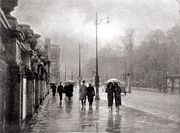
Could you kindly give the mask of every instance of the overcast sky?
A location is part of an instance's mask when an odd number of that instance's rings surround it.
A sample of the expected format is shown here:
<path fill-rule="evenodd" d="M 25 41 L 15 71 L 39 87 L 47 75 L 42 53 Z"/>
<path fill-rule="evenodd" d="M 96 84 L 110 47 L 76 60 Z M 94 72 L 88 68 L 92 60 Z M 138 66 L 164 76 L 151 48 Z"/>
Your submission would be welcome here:
<path fill-rule="evenodd" d="M 95 13 L 97 12 L 99 18 L 110 17 L 110 23 L 108 24 L 104 20 L 98 27 L 98 32 L 99 48 L 101 48 L 107 44 L 121 45 L 121 37 L 125 34 L 126 30 L 132 28 L 136 30 L 135 39 L 137 44 L 150 30 L 159 29 L 166 30 L 171 27 L 178 22 L 180 13 L 178 14 L 179 7 L 176 0 L 19 0 L 19 4 L 13 13 L 17 18 L 19 23 L 23 23 L 28 24 L 38 33 L 42 35 L 42 38 L 49 37 L 51 38 L 53 43 L 58 44 L 63 47 L 62 51 L 63 51 L 62 57 L 67 67 L 72 67 L 68 70 L 76 69 L 78 61 L 78 46 L 79 42 L 88 45 L 87 47 L 83 48 L 82 52 L 83 56 L 82 60 L 87 60 L 87 57 L 91 58 L 95 56 Z"/>
<path fill-rule="evenodd" d="M 105 20 L 101 25 L 98 26 L 99 32 L 99 40 L 102 45 L 113 41 L 114 42 L 119 40 L 121 35 L 122 37 L 126 29 L 133 28 L 136 30 L 136 36 L 141 37 L 150 30 L 157 29 L 166 29 L 174 25 L 177 21 L 179 16 L 178 11 L 178 5 L 176 0 L 27 0 L 19 0 L 19 5 L 14 12 L 15 16 L 17 16 L 19 23 L 26 23 L 31 25 L 34 30 L 43 35 L 43 37 L 51 37 L 54 42 L 59 41 L 61 37 L 66 36 L 69 38 L 75 39 L 75 41 L 89 42 L 93 42 L 95 35 L 95 12 L 98 12 L 99 18 L 110 16 L 110 22 L 108 25 Z"/>

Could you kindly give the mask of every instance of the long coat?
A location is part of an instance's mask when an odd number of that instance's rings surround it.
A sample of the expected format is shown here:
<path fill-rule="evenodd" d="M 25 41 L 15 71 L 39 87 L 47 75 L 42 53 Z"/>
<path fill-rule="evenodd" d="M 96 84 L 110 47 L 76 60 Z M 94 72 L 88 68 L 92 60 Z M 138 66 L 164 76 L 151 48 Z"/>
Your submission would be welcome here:
<path fill-rule="evenodd" d="M 86 98 L 87 92 L 87 86 L 86 85 L 82 85 L 80 86 L 79 95 L 79 100 L 82 100 Z"/>
<path fill-rule="evenodd" d="M 59 85 L 57 91 L 59 94 L 62 94 L 64 90 L 63 91 L 63 86 L 61 85 Z"/>
<path fill-rule="evenodd" d="M 73 95 L 73 85 L 68 85 L 65 89 L 65 93 L 67 97 L 72 97 Z"/>
<path fill-rule="evenodd" d="M 122 92 L 120 87 L 118 86 L 119 87 L 114 87 L 115 98 L 115 102 L 116 106 L 122 105 L 121 100 L 121 92 Z"/>
<path fill-rule="evenodd" d="M 52 88 L 52 92 L 53 96 L 55 96 L 56 90 L 56 85 L 52 85 L 51 88 Z"/>
<path fill-rule="evenodd" d="M 108 103 L 108 105 L 109 107 L 113 105 L 113 98 L 114 100 L 113 93 L 113 88 L 109 86 L 106 88 L 107 95 Z"/>
<path fill-rule="evenodd" d="M 91 104 L 93 102 L 93 98 L 95 95 L 94 87 L 90 86 L 88 87 L 87 88 L 87 92 L 88 100 Z"/>

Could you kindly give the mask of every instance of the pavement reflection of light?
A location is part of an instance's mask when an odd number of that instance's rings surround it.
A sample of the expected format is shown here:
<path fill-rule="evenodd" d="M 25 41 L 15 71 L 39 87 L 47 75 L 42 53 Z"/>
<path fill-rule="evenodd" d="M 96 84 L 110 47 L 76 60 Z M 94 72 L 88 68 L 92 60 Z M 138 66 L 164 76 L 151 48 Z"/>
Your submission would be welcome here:
<path fill-rule="evenodd" d="M 107 132 L 138 133 L 142 133 L 146 132 L 149 133 L 153 132 L 164 133 L 179 133 L 180 129 L 179 123 L 160 117 L 156 116 L 125 106 L 125 105 L 121 106 L 118 112 L 113 105 L 113 110 L 109 112 L 106 98 L 106 93 L 100 93 L 100 101 L 94 101 L 92 108 L 90 108 L 87 103 L 85 109 L 81 109 L 81 104 L 79 100 L 78 89 L 74 94 L 73 101 L 69 103 L 63 100 L 61 105 L 59 102 L 59 96 L 51 97 L 51 95 L 47 97 L 47 98 L 39 110 L 37 114 L 27 123 L 25 131 L 22 133 L 36 133 L 40 132 L 47 133 L 72 132 Z"/>

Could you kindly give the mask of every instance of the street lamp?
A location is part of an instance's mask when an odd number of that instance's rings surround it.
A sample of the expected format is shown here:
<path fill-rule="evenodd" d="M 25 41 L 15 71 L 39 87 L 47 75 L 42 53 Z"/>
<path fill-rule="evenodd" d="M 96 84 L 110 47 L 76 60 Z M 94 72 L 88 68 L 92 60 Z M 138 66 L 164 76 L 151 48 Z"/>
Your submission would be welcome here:
<path fill-rule="evenodd" d="M 82 78 L 81 73 L 81 44 L 79 42 L 79 74 L 78 78 L 79 82 L 79 86 L 80 88 Z"/>
<path fill-rule="evenodd" d="M 66 82 L 66 67 L 65 65 L 65 71 L 64 72 L 65 76 L 64 74 L 65 77 L 64 77 Z"/>
<path fill-rule="evenodd" d="M 99 100 L 100 99 L 99 96 L 99 81 L 98 66 L 98 25 L 100 25 L 102 21 L 106 19 L 108 24 L 109 22 L 109 17 L 103 18 L 99 19 L 101 18 L 98 18 L 98 14 L 96 12 L 96 20 L 95 24 L 96 30 L 96 70 L 95 81 L 96 91 L 96 95 L 95 99 Z"/>

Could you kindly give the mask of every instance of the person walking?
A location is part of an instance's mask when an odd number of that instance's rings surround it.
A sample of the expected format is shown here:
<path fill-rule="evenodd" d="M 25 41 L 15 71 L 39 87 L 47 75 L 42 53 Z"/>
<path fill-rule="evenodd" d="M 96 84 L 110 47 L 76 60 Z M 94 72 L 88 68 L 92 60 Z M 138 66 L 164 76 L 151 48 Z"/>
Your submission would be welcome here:
<path fill-rule="evenodd" d="M 68 98 L 68 102 L 72 101 L 71 100 L 72 95 L 73 97 L 73 87 L 75 87 L 71 84 L 69 84 L 66 90 L 66 95 Z"/>
<path fill-rule="evenodd" d="M 115 96 L 115 104 L 117 109 L 119 110 L 119 106 L 122 105 L 121 100 L 121 91 L 122 93 L 120 86 L 116 83 L 114 83 L 114 87 L 113 88 Z"/>
<path fill-rule="evenodd" d="M 60 99 L 60 103 L 62 103 L 62 99 L 63 89 L 64 89 L 62 84 L 60 83 L 57 90 L 59 94 Z"/>
<path fill-rule="evenodd" d="M 93 102 L 93 99 L 95 95 L 94 87 L 90 84 L 89 85 L 87 88 L 87 94 L 89 105 L 89 107 L 91 107 Z"/>
<path fill-rule="evenodd" d="M 113 83 L 109 83 L 107 86 L 106 90 L 108 102 L 108 106 L 111 111 L 112 111 L 113 101 L 114 98 L 113 93 Z"/>
<path fill-rule="evenodd" d="M 80 85 L 79 94 L 79 100 L 81 101 L 82 107 L 83 108 L 85 104 L 86 100 L 87 90 L 87 86 L 85 84 L 85 80 L 83 80 L 81 87 Z"/>
<path fill-rule="evenodd" d="M 68 91 L 68 86 L 69 85 L 65 84 L 64 88 L 65 98 L 66 103 L 67 101 L 67 97 L 68 93 L 67 95 Z"/>
<path fill-rule="evenodd" d="M 56 90 L 56 85 L 54 84 L 53 83 L 51 87 L 53 96 L 55 96 Z"/>

